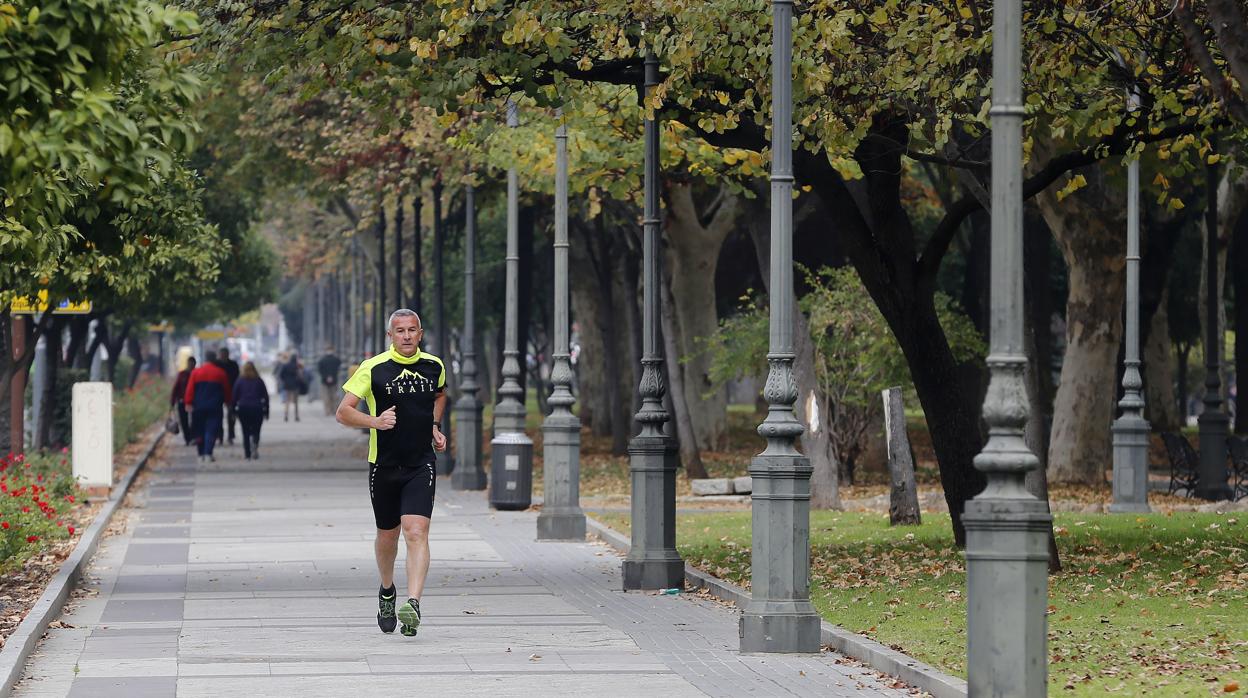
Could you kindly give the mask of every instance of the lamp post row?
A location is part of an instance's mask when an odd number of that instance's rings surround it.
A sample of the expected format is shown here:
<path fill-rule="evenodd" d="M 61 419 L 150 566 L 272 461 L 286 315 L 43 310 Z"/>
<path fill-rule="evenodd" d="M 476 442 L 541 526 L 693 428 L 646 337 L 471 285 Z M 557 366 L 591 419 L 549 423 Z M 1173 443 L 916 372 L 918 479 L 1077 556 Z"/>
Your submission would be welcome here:
<path fill-rule="evenodd" d="M 1021 0 L 996 0 L 994 16 L 992 135 L 992 302 L 990 383 L 983 410 L 990 438 L 974 464 L 987 475 L 988 487 L 966 507 L 968 591 L 968 681 L 971 695 L 1043 696 L 1046 684 L 1047 533 L 1052 521 L 1043 503 L 1024 489 L 1025 474 L 1039 465 L 1022 438 L 1027 412 L 1022 324 L 1022 159 Z M 751 463 L 753 534 L 752 598 L 741 618 L 742 651 L 812 651 L 818 649 L 819 621 L 808 599 L 810 462 L 794 448 L 803 428 L 794 416 L 792 250 L 792 0 L 773 0 L 773 124 L 772 131 L 771 314 L 766 395 L 770 409 L 759 430 L 768 445 Z M 632 548 L 622 567 L 625 589 L 651 589 L 681 585 L 684 565 L 674 547 L 674 482 L 677 459 L 672 439 L 665 434 L 663 358 L 658 338 L 659 229 L 659 126 L 653 114 L 645 120 L 643 242 L 643 342 L 640 432 L 629 444 L 632 485 Z M 578 424 L 574 415 L 567 333 L 567 131 L 561 122 L 556 137 L 556 317 L 552 412 L 545 422 L 548 501 L 537 528 L 540 538 L 581 538 L 585 521 L 577 503 Z M 531 456 L 532 443 L 525 437 L 516 318 L 518 282 L 518 173 L 508 170 L 506 323 L 503 380 L 494 428 L 496 458 Z M 457 409 L 461 450 L 480 443 L 480 403 L 477 399 L 474 313 L 475 247 L 474 190 L 466 190 L 465 321 L 464 383 Z M 1138 414 L 1138 341 L 1129 340 L 1124 419 Z M 1129 215 L 1128 284 L 1138 288 L 1138 211 Z M 646 55 L 641 100 L 658 84 L 658 60 Z M 1129 337 L 1138 330 L 1138 304 L 1128 304 Z M 480 487 L 482 476 L 459 484 L 460 473 L 480 472 L 463 467 L 456 472 L 456 487 Z M 508 104 L 507 125 L 517 126 L 516 105 Z M 1138 169 L 1131 168 L 1132 197 L 1138 193 Z M 466 463 L 480 460 L 460 452 Z"/>

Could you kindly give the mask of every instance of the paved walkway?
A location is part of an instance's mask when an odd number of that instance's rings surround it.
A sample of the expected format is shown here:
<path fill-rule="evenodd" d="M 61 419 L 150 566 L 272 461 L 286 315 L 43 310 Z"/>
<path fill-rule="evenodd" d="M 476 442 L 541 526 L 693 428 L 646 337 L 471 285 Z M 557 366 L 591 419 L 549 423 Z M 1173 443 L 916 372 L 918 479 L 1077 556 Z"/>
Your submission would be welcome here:
<path fill-rule="evenodd" d="M 190 449 L 174 445 L 168 464 L 156 467 L 135 508 L 122 510 L 125 531 L 104 541 L 77 601 L 41 644 L 15 692 L 16 696 L 385 696 L 396 690 L 427 695 L 880 695 L 907 695 L 885 687 L 869 672 L 833 654 L 809 656 L 743 656 L 737 653 L 736 611 L 708 600 L 620 592 L 619 558 L 594 543 L 535 543 L 535 514 L 489 512 L 483 493 L 456 493 L 441 479 L 432 532 L 432 567 L 424 604 L 425 622 L 417 638 L 380 634 L 374 621 L 376 578 L 371 548 L 373 526 L 367 498 L 363 440 L 321 416 L 306 416 L 302 423 L 269 422 L 260 462 L 242 461 L 239 447 L 220 449 L 216 464 L 198 465 Z"/>

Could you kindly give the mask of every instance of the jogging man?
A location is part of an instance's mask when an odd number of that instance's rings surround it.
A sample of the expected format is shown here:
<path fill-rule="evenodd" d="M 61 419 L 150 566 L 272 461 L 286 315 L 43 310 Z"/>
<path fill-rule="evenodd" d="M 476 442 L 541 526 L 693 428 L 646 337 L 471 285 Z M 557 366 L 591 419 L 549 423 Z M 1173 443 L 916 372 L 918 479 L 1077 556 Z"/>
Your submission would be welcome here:
<path fill-rule="evenodd" d="M 381 581 L 377 622 L 383 632 L 394 632 L 397 617 L 402 635 L 415 636 L 421 620 L 420 601 L 430 561 L 428 533 L 435 492 L 435 453 L 446 450 L 446 438 L 440 428 L 446 406 L 445 369 L 440 358 L 421 352 L 418 345 L 424 333 L 419 316 L 409 309 L 399 309 L 390 315 L 387 334 L 392 343 L 388 351 L 364 361 L 343 387 L 345 394 L 336 411 L 336 421 L 350 428 L 370 428 L 369 463 L 369 489 L 376 525 L 375 554 Z M 407 600 L 395 610 L 397 593 L 393 577 L 400 529 L 406 541 Z M 356 409 L 361 399 L 367 401 L 367 414 Z"/>

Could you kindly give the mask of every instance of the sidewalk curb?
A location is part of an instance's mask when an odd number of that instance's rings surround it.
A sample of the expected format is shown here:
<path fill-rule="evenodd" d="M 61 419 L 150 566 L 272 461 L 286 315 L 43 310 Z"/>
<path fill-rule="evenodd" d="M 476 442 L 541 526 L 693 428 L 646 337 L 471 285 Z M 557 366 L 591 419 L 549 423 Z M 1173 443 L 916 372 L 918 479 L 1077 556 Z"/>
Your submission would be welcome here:
<path fill-rule="evenodd" d="M 162 428 L 149 446 L 109 493 L 109 498 L 54 577 L 50 581 L 44 592 L 0 651 L 0 698 L 7 698 L 22 675 L 27 661 L 51 623 L 58 617 L 70 592 L 91 560 L 113 515 L 121 505 L 134 481 L 163 439 L 167 432 Z"/>
<path fill-rule="evenodd" d="M 927 692 L 936 698 L 966 698 L 968 688 L 964 680 L 948 675 L 933 667 L 863 636 L 821 620 L 821 643 L 849 657 L 862 662 L 874 669 L 894 677 L 909 685 Z M 687 585 L 701 589 L 722 600 L 732 602 L 740 609 L 750 600 L 749 592 L 739 587 L 685 564 L 685 580 Z M 586 518 L 590 533 L 621 553 L 628 553 L 632 543 L 623 535 L 587 514 Z"/>

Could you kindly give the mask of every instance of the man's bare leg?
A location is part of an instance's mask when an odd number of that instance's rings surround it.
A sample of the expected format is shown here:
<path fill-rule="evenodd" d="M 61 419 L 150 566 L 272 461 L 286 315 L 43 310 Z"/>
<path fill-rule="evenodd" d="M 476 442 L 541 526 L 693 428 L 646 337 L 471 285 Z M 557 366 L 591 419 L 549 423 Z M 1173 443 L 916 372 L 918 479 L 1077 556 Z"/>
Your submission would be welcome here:
<path fill-rule="evenodd" d="M 381 588 L 387 589 L 394 585 L 394 569 L 397 556 L 397 547 L 400 531 L 399 526 L 392 529 L 378 529 L 375 540 L 375 555 L 378 569 L 381 580 Z"/>
<path fill-rule="evenodd" d="M 406 565 L 408 597 L 419 600 L 422 595 L 430 563 L 430 553 L 428 541 L 428 534 L 430 522 L 429 518 L 417 515 L 403 515 L 401 519 L 403 532 L 406 543 Z"/>

